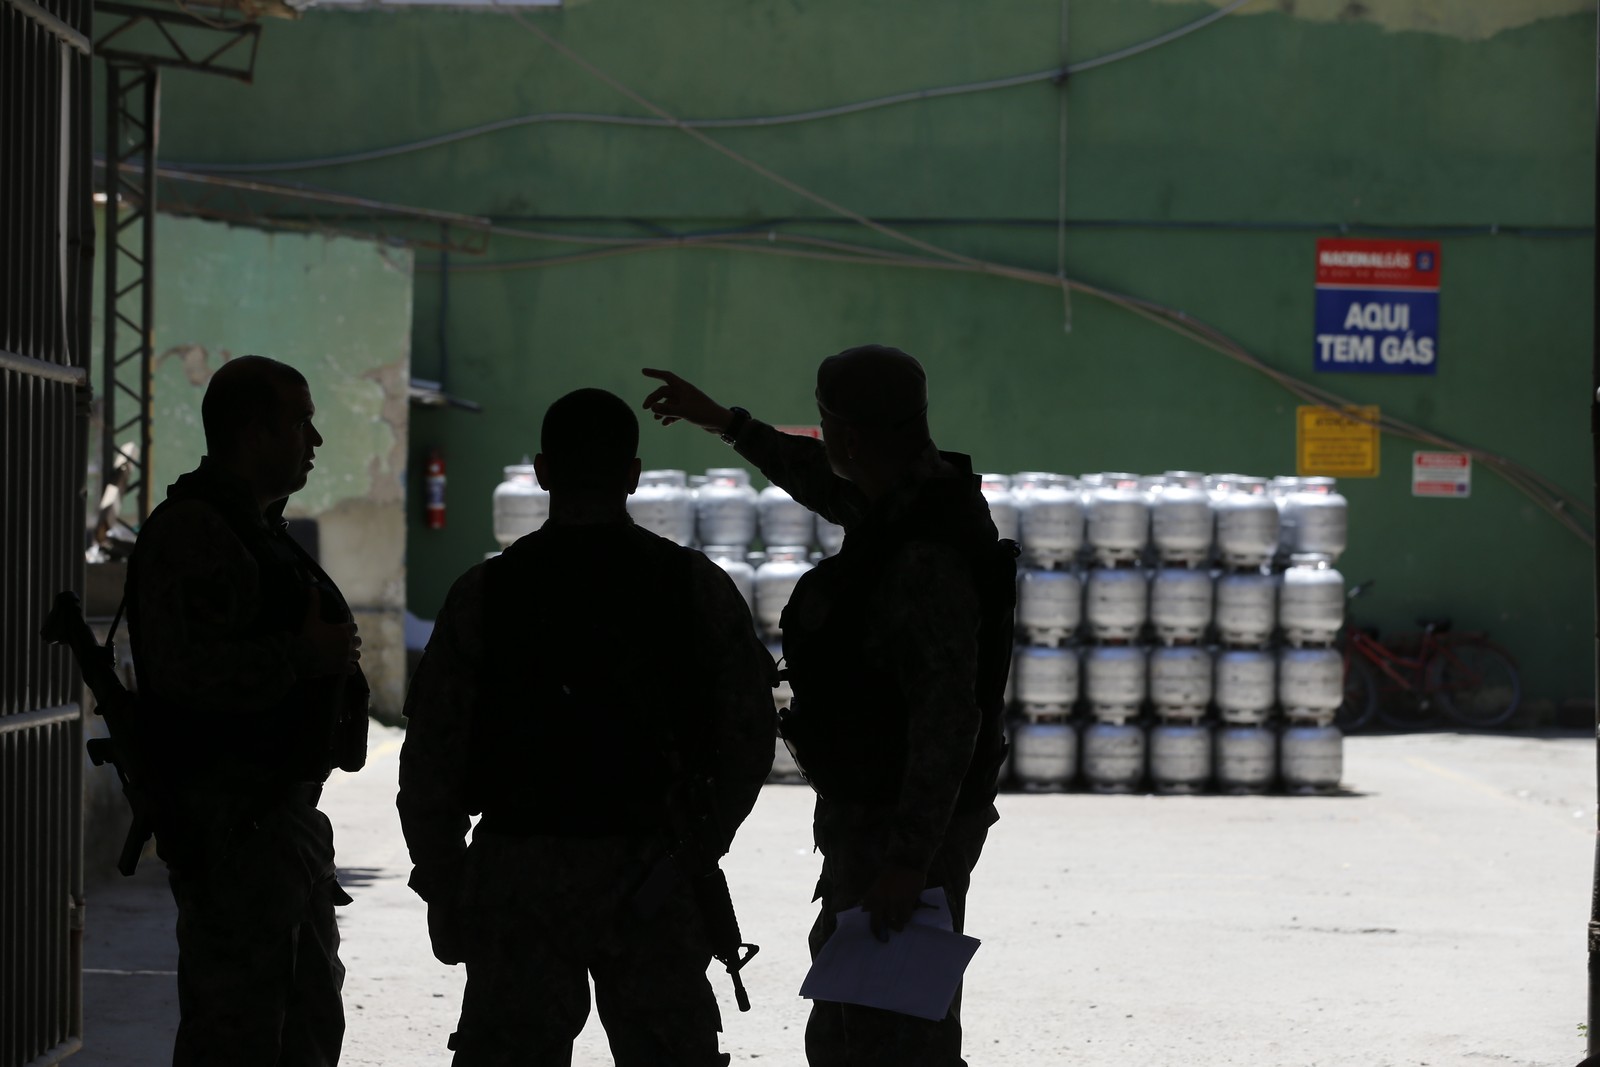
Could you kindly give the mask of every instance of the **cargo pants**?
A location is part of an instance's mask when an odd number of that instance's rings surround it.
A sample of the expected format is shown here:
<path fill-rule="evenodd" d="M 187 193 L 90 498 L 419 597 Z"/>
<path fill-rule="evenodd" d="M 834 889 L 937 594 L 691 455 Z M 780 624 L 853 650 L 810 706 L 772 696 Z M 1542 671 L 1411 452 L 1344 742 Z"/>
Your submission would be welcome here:
<path fill-rule="evenodd" d="M 339 1060 L 345 1026 L 341 993 L 344 974 L 333 907 L 350 902 L 336 881 L 331 824 L 310 802 L 284 801 L 249 821 L 220 828 L 208 841 L 205 864 L 192 872 L 171 871 L 169 879 L 177 906 L 178 977 L 180 1020 L 173 1058 L 174 1067 L 331 1067 Z"/>
<path fill-rule="evenodd" d="M 596 1005 L 617 1067 L 723 1067 L 729 1060 L 718 1051 L 721 1014 L 706 974 L 712 956 L 688 885 L 679 885 L 647 919 L 632 915 L 631 894 L 650 863 L 653 841 L 628 837 L 599 838 L 509 837 L 479 832 L 467 852 L 458 905 L 464 939 L 467 980 L 459 1026 L 450 1039 L 454 1067 L 498 1067 L 571 1064 L 573 1041 L 584 1027 L 589 1011 L 589 977 L 593 977 Z"/>
<path fill-rule="evenodd" d="M 959 986 L 945 1019 L 936 1022 L 881 1009 L 814 1000 L 804 1040 L 810 1067 L 966 1067 L 961 1055 L 962 1033 L 960 1019 L 961 990 Z M 822 908 L 808 938 L 813 960 L 835 930 L 837 913 L 857 906 L 883 865 L 886 833 L 878 819 L 824 814 L 820 804 L 815 840 L 825 859 L 815 894 Z M 955 931 L 963 932 L 967 892 L 990 827 L 998 818 L 991 804 L 978 812 L 955 816 L 930 867 L 926 886 L 944 888 Z"/>

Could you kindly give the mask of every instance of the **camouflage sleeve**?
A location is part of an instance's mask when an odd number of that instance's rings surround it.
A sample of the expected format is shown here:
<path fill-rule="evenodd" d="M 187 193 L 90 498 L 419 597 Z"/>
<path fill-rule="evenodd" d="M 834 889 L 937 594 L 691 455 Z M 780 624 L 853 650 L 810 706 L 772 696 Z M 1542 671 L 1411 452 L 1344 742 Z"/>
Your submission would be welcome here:
<path fill-rule="evenodd" d="M 735 447 L 739 454 L 756 465 L 769 480 L 786 490 L 795 499 L 831 522 L 848 528 L 866 511 L 866 498 L 855 485 L 833 473 L 822 442 L 813 438 L 781 433 L 769 424 L 751 419 L 740 432 Z"/>
<path fill-rule="evenodd" d="M 748 606 L 728 576 L 703 556 L 694 561 L 690 577 L 694 609 L 704 628 L 700 641 L 703 676 L 709 680 L 707 695 L 716 745 L 716 775 L 719 809 L 729 839 L 752 809 L 772 764 L 776 740 L 776 718 L 772 692 L 777 680 L 774 661 L 756 635 Z"/>
<path fill-rule="evenodd" d="M 453 586 L 437 618 L 433 634 L 410 683 L 404 709 L 408 722 L 400 757 L 399 788 L 396 804 L 414 868 L 410 884 L 424 899 L 453 882 L 456 865 L 466 849 L 470 807 L 463 794 L 469 762 L 472 715 L 476 707 L 481 666 L 480 644 L 483 566 L 470 568 Z"/>
<path fill-rule="evenodd" d="M 253 558 L 217 511 L 197 501 L 173 504 L 141 531 L 134 574 L 141 656 L 136 669 L 153 691 L 195 709 L 222 714 L 252 714 L 270 709 L 287 694 L 297 678 L 298 643 L 291 634 L 250 635 L 245 632 L 259 609 L 259 570 Z"/>
<path fill-rule="evenodd" d="M 890 613 L 887 623 L 887 651 L 898 686 L 907 698 L 910 715 L 906 770 L 890 826 L 886 853 L 889 861 L 925 871 L 942 841 L 972 756 L 982 718 L 975 691 L 979 641 L 980 604 L 967 567 L 958 554 L 947 546 L 917 542 L 892 562 L 885 576 L 884 599 Z"/>

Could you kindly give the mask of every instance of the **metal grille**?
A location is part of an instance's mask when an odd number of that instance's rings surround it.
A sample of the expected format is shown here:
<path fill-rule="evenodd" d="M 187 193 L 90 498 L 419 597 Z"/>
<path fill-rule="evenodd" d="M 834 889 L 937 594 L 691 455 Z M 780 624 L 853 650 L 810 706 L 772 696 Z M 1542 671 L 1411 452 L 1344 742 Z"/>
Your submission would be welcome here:
<path fill-rule="evenodd" d="M 84 532 L 83 506 L 91 255 L 89 0 L 0 0 L 0 251 L 0 1066 L 55 1063 L 81 1046 L 81 843 L 82 733 L 79 683 L 66 652 L 43 645 L 36 631 L 56 591 L 82 587 Z"/>

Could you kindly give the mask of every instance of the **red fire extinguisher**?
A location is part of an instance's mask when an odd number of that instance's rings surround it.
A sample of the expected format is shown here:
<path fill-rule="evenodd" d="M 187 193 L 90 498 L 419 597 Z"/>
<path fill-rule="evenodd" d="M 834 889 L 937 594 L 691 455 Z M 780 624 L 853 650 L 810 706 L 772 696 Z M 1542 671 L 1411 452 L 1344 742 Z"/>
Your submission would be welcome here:
<path fill-rule="evenodd" d="M 446 466 L 440 450 L 436 447 L 431 449 L 425 472 L 425 512 L 427 529 L 443 529 L 446 524 Z"/>

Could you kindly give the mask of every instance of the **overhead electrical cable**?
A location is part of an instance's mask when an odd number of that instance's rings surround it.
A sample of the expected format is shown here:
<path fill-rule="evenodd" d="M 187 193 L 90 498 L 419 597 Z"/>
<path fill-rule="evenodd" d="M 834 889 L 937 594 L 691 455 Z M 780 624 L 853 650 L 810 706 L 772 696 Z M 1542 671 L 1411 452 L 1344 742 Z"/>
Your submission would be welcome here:
<path fill-rule="evenodd" d="M 1074 288 L 1110 302 L 1265 375 L 1305 403 L 1346 411 L 1356 421 L 1369 422 L 1384 432 L 1454 451 L 1466 452 L 1545 507 L 1561 524 L 1586 542 L 1593 536 L 1572 515 L 1593 516 L 1588 504 L 1530 468 L 1491 451 L 1474 447 L 1389 416 L 1370 421 L 1358 412 L 1349 412 L 1349 400 L 1265 363 L 1212 326 L 1172 307 L 1074 280 Z M 784 247 L 792 239 L 780 234 L 726 234 L 626 241 L 600 251 L 514 260 L 482 262 L 450 267 L 453 272 L 476 273 L 564 266 L 597 259 L 676 248 L 750 252 L 870 266 L 895 266 L 969 273 L 974 269 L 959 263 L 890 253 L 886 259 L 884 250 L 841 242 L 828 242 L 831 253 Z M 1015 267 L 1005 273 L 1013 279 L 1053 287 L 1060 283 L 1055 275 Z M 542 239 L 542 234 L 502 226 L 503 235 Z M 735 238 L 766 237 L 769 241 L 739 240 Z M 417 269 L 428 270 L 431 266 L 423 261 Z"/>
<path fill-rule="evenodd" d="M 162 177 L 224 186 L 317 203 L 360 208 L 419 221 L 446 222 L 459 230 L 541 242 L 599 246 L 597 251 L 527 259 L 452 263 L 452 273 L 475 273 L 561 266 L 641 252 L 692 248 L 773 255 L 868 266 L 886 266 L 990 274 L 1039 285 L 1062 286 L 1062 276 L 993 262 L 977 265 L 913 255 L 879 247 L 785 232 L 771 228 L 746 228 L 640 238 L 546 231 L 495 223 L 490 219 L 410 206 L 289 183 L 279 184 L 188 173 L 176 167 L 157 168 Z M 1066 285 L 1131 311 L 1263 374 L 1305 402 L 1338 410 L 1349 408 L 1349 400 L 1263 362 L 1219 330 L 1178 309 L 1068 278 Z M 1540 504 L 1581 539 L 1593 537 L 1573 516 L 1593 517 L 1590 505 L 1530 468 L 1488 450 L 1472 447 L 1388 415 L 1374 423 L 1382 431 L 1473 456 Z M 416 269 L 428 271 L 432 265 L 421 260 Z M 124 170 L 138 170 L 137 163 L 123 163 Z M 256 221 L 270 224 L 278 220 L 266 216 Z M 314 226 L 315 215 L 300 221 Z M 1358 421 L 1367 421 L 1361 414 L 1350 413 Z"/>
<path fill-rule="evenodd" d="M 1301 380 L 1260 360 L 1221 331 L 1177 310 L 1069 278 L 980 259 L 932 244 L 852 210 L 735 151 L 695 127 L 687 126 L 671 114 L 512 9 L 504 9 L 514 21 L 591 75 L 700 143 L 785 189 L 890 238 L 929 254 L 934 258 L 967 267 L 978 273 L 1071 288 L 1120 306 L 1186 336 L 1273 379 L 1292 394 L 1393 434 L 1465 452 L 1478 458 L 1585 541 L 1594 545 L 1595 535 L 1571 516 L 1576 497 L 1518 461 L 1458 442 L 1391 417 L 1368 418 L 1346 398 Z"/>
<path fill-rule="evenodd" d="M 296 160 L 246 163 L 173 163 L 169 165 L 196 172 L 223 173 L 265 173 L 326 168 L 373 161 L 422 151 L 517 128 L 549 123 L 611 125 L 654 128 L 746 129 L 775 127 L 824 120 L 909 103 L 1007 89 L 1049 81 L 1055 82 L 1156 48 L 1208 26 L 1250 1 L 1233 0 L 1229 4 L 1201 18 L 1152 39 L 1100 56 L 1047 70 L 954 85 L 908 91 L 835 106 L 786 114 L 746 117 L 688 119 L 568 112 L 534 113 L 497 120 L 404 143 L 350 153 Z"/>
<path fill-rule="evenodd" d="M 658 116 L 647 124 L 675 128 L 761 176 L 843 218 L 924 253 L 920 256 L 864 245 L 786 233 L 769 228 L 638 238 L 547 232 L 502 225 L 485 219 L 389 204 L 302 186 L 238 182 L 257 191 L 434 219 L 448 216 L 463 229 L 523 239 L 602 246 L 595 251 L 523 260 L 451 265 L 452 272 L 527 269 L 564 265 L 634 253 L 674 248 L 737 251 L 864 265 L 969 272 L 1081 292 L 1118 306 L 1263 374 L 1304 402 L 1326 407 L 1394 435 L 1469 454 L 1541 506 L 1578 537 L 1593 545 L 1595 537 L 1574 515 L 1593 519 L 1593 509 L 1582 499 L 1522 463 L 1386 415 L 1369 420 L 1348 399 L 1265 363 L 1223 332 L 1178 309 L 1063 276 L 964 255 L 917 238 L 838 204 L 728 148 L 652 103 L 512 11 L 512 18 L 579 66 Z M 1095 66 L 1144 51 L 1210 23 L 1243 5 L 1241 0 L 1165 37 L 1089 63 Z M 162 176 L 198 181 L 208 180 L 195 166 L 167 164 Z M 951 93 L 937 89 L 913 98 Z M 605 117 L 638 125 L 647 121 Z M 1044 81 L 1044 74 L 1024 78 Z"/>

